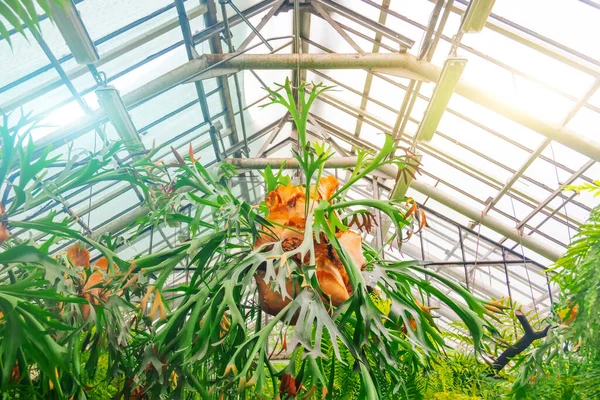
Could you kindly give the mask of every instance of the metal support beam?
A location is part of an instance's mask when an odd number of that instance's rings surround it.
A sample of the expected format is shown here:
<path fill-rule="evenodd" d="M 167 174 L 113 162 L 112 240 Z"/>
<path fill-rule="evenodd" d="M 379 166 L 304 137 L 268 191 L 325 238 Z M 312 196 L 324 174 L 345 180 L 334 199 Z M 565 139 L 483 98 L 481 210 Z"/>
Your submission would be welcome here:
<path fill-rule="evenodd" d="M 317 14 L 327 22 L 358 54 L 366 54 L 362 49 L 346 32 L 338 23 L 336 20 L 334 20 L 327 10 L 326 10 L 318 3 L 313 3 L 312 6 L 316 10 Z"/>
<path fill-rule="evenodd" d="M 397 69 L 407 72 L 406 76 L 423 81 L 437 81 L 442 70 L 429 62 L 418 60 L 415 56 L 405 53 L 398 54 L 280 54 L 264 55 L 246 54 L 224 61 L 222 56 L 216 55 L 207 55 L 206 61 L 210 66 L 219 63 L 219 68 L 236 69 L 292 69 L 296 68 L 307 69 L 352 69 L 356 68 L 377 69 Z M 455 89 L 456 93 L 495 112 L 589 157 L 600 162 L 600 143 L 585 138 L 578 134 L 558 125 L 539 120 L 538 118 L 514 105 L 500 101 L 495 95 L 484 92 L 476 86 L 460 81 Z"/>
<path fill-rule="evenodd" d="M 368 100 L 370 93 L 374 75 L 371 73 L 367 73 L 367 75 L 362 93 L 361 99 L 360 110 L 366 111 Z M 387 11 L 390 5 L 390 0 L 383 0 L 381 7 L 383 8 L 380 12 L 378 22 L 384 26 L 387 18 Z M 380 49 L 380 44 L 382 40 L 382 35 L 378 32 L 375 37 L 375 42 L 373 45 L 371 52 L 374 53 L 378 53 Z M 355 135 L 357 138 L 360 134 L 363 122 L 363 118 L 361 115 L 357 120 L 355 128 Z M 351 150 L 353 154 L 356 152 L 356 148 L 354 146 Z"/>
<path fill-rule="evenodd" d="M 377 223 L 377 227 L 375 229 L 375 238 L 376 248 L 379 252 L 379 255 L 383 258 L 385 258 L 385 252 L 383 247 L 384 243 L 384 237 L 385 231 L 383 230 L 382 215 L 379 209 L 374 210 Z M 378 178 L 373 178 L 372 182 L 373 198 L 378 200 L 380 197 L 380 192 L 379 187 Z"/>
<path fill-rule="evenodd" d="M 523 110 L 518 106 L 499 100 L 496 95 L 482 91 L 479 87 L 467 83 L 461 80 L 456 87 L 455 93 L 487 108 L 544 136 L 578 152 L 596 161 L 600 161 L 600 142 L 590 140 L 572 131 L 557 124 L 546 122 Z M 423 76 L 430 81 L 437 81 L 441 73 L 441 69 L 431 63 L 425 62 L 416 62 L 412 60 L 406 63 L 406 67 Z"/>
<path fill-rule="evenodd" d="M 239 55 L 207 54 L 198 59 L 190 61 L 150 81 L 146 84 L 123 96 L 123 102 L 128 107 L 133 107 L 144 102 L 149 98 L 154 97 L 196 77 L 207 71 L 217 68 L 221 69 L 293 69 L 299 67 L 303 69 L 317 68 L 324 69 L 346 69 L 378 67 L 385 68 L 402 69 L 405 64 L 415 58 L 406 54 L 380 54 L 359 56 L 355 54 L 270 54 L 263 55 L 245 54 Z M 106 116 L 102 110 L 95 110 L 88 115 L 45 136 L 35 143 L 40 147 L 44 147 L 50 144 L 60 145 L 71 141 L 94 127 L 97 123 L 105 120 Z"/>
<path fill-rule="evenodd" d="M 173 18 L 143 33 L 108 51 L 102 53 L 102 57 L 93 65 L 97 68 L 110 62 L 165 34 L 179 27 L 179 18 Z M 42 95 L 54 89 L 62 84 L 62 79 L 59 77 L 46 81 L 41 84 L 36 86 L 30 90 L 16 96 L 10 98 L 8 102 L 4 103 L 1 107 L 5 112 L 9 112 Z M 68 78 L 72 81 L 88 72 L 88 66 L 77 65 L 77 66 L 65 72 Z M 207 12 L 207 6 L 197 6 L 187 12 L 188 19 L 191 20 Z"/>
<path fill-rule="evenodd" d="M 278 0 L 271 8 L 267 14 L 262 18 L 260 22 L 255 28 L 256 31 L 253 30 L 238 48 L 238 51 L 242 51 L 248 46 L 261 30 L 275 14 L 277 14 L 285 0 Z M 241 17 L 243 14 L 237 14 Z"/>
<path fill-rule="evenodd" d="M 416 180 L 412 182 L 411 187 L 421 193 L 458 212 L 507 237 L 552 261 L 558 260 L 562 253 L 555 247 L 549 245 L 533 237 L 523 235 L 520 231 L 498 219 L 487 215 L 482 217 L 481 210 L 475 209 L 452 196 L 437 188 L 421 181 Z M 224 161 L 237 167 L 245 169 L 261 169 L 269 165 L 278 170 L 284 163 L 288 169 L 299 169 L 298 161 L 292 158 L 287 159 L 279 158 L 262 158 L 258 159 L 228 159 Z M 325 162 L 325 168 L 350 168 L 356 164 L 356 157 L 333 157 Z M 394 165 L 385 165 L 378 170 L 392 179 L 396 178 L 398 170 Z"/>
<path fill-rule="evenodd" d="M 333 54 L 313 53 L 302 53 L 300 54 L 236 54 L 234 58 L 230 55 L 207 54 L 204 58 L 207 66 L 212 66 L 224 69 L 242 70 L 247 69 L 264 70 L 299 69 L 357 69 L 368 68 L 406 70 L 406 75 L 415 76 L 414 71 L 419 69 L 420 62 L 414 56 L 407 53 L 381 54 L 366 53 L 361 55 L 353 53 L 347 54 L 337 53 Z M 423 80 L 428 80 L 425 75 L 417 76 Z"/>
<path fill-rule="evenodd" d="M 216 22 L 210 25 L 205 29 L 198 33 L 194 34 L 194 40 L 196 44 L 202 42 L 219 34 L 224 29 L 224 25 L 223 21 L 219 22 Z M 245 18 L 251 18 L 254 16 L 259 14 L 267 9 L 274 4 L 277 0 L 264 0 L 242 11 L 241 12 Z M 242 18 L 238 14 L 228 18 L 228 22 L 231 28 L 243 22 Z"/>
<path fill-rule="evenodd" d="M 327 8 L 358 24 L 377 32 L 396 42 L 401 46 L 406 48 L 410 48 L 414 45 L 415 41 L 381 24 L 366 17 L 362 14 L 335 2 L 330 0 L 316 0 L 321 4 Z"/>
<path fill-rule="evenodd" d="M 483 213 L 486 214 L 515 183 L 525 172 L 529 167 L 545 149 L 551 143 L 550 139 L 547 139 L 536 149 L 506 183 L 505 185 L 495 196 L 489 203 Z M 597 79 L 593 85 L 588 90 L 584 96 L 573 107 L 561 123 L 561 127 L 565 127 L 566 125 L 575 115 L 589 100 L 600 87 L 600 79 Z"/>
<path fill-rule="evenodd" d="M 272 130 L 271 134 L 264 142 L 256 153 L 256 157 L 263 157 L 265 153 L 268 148 L 275 140 L 289 119 L 289 114 L 285 114 L 278 123 Z"/>
<path fill-rule="evenodd" d="M 175 0 L 181 30 L 184 40 L 188 62 L 198 58 L 198 54 L 195 49 L 193 38 L 189 22 L 184 5 L 183 0 Z M 194 83 L 199 104 L 201 109 L 204 122 L 207 122 L 212 127 L 211 117 L 203 82 L 197 82 Z M 216 130 L 214 129 L 210 129 L 209 133 L 212 143 L 214 152 L 217 160 L 220 160 L 222 157 Z"/>
<path fill-rule="evenodd" d="M 589 169 L 595 162 L 589 159 L 577 172 L 572 175 L 564 182 L 560 184 L 558 188 L 556 188 L 554 192 L 544 200 L 533 210 L 524 218 L 518 223 L 517 227 L 520 229 L 539 212 L 542 208 L 546 206 L 563 191 L 566 186 L 572 184 L 575 180 Z"/>
<path fill-rule="evenodd" d="M 338 154 L 344 156 L 348 155 L 345 149 L 339 145 L 335 139 L 331 137 L 331 136 L 310 113 L 308 116 L 308 121 L 315 129 L 318 134 L 323 140 L 331 145 Z"/>

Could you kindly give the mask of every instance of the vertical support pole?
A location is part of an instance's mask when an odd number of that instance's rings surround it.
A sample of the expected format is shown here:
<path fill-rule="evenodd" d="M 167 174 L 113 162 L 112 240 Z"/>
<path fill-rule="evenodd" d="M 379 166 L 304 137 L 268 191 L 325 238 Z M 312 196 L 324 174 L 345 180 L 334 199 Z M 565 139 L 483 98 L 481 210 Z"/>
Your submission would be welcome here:
<path fill-rule="evenodd" d="M 502 246 L 501 251 L 502 249 L 502 256 L 504 269 L 507 288 L 508 295 L 509 297 L 510 307 L 512 308 L 513 304 L 512 295 L 512 291 L 510 286 L 510 282 L 507 263 L 506 262 L 506 257 L 505 250 Z M 518 335 L 517 330 L 516 324 L 513 320 L 514 335 L 516 340 Z"/>
<path fill-rule="evenodd" d="M 246 156 L 249 156 L 249 151 L 248 147 L 247 134 L 245 126 L 245 120 L 243 110 L 242 95 L 239 82 L 237 73 L 233 74 L 234 79 L 234 83 L 238 102 L 238 106 L 240 110 L 240 118 L 242 127 L 242 131 Z M 232 38 L 231 30 L 230 30 L 226 7 L 227 1 L 225 0 L 219 0 L 223 17 L 224 30 L 225 40 L 227 44 L 229 53 L 234 53 L 235 49 L 233 45 Z"/>
<path fill-rule="evenodd" d="M 154 229 L 154 225 L 152 225 L 150 229 L 150 239 L 148 253 L 151 254 L 152 254 L 153 249 L 153 245 Z"/>
<path fill-rule="evenodd" d="M 510 281 L 509 276 L 508 269 L 506 261 L 506 256 L 504 248 L 502 248 L 502 258 L 504 262 L 503 263 L 507 288 L 509 298 L 511 306 L 512 306 L 512 293 L 510 285 Z"/>
<path fill-rule="evenodd" d="M 424 261 L 425 261 L 425 257 L 424 242 L 422 235 L 422 231 L 420 232 L 419 233 L 420 244 L 421 250 L 421 260 Z"/>
<path fill-rule="evenodd" d="M 209 134 L 217 162 L 223 159 L 220 151 L 216 131 L 213 127 L 211 119 L 209 107 L 206 98 L 203 82 L 199 81 L 195 81 L 194 84 L 199 103 L 203 116 L 203 120 L 210 125 Z M 183 0 L 175 0 L 180 26 L 184 40 L 188 60 L 190 61 L 196 58 L 197 54 L 195 50 L 190 26 Z"/>
<path fill-rule="evenodd" d="M 220 99 L 226 112 L 226 121 L 228 126 L 232 133 L 230 136 L 230 144 L 235 145 L 239 140 L 239 136 L 235 120 L 230 92 L 229 82 L 227 77 L 217 76 L 217 82 L 220 88 Z M 207 5 L 208 12 L 204 14 L 204 23 L 207 28 L 217 24 L 218 23 L 217 18 L 216 5 L 214 0 L 204 0 L 203 2 Z M 214 35 L 208 40 L 209 44 L 210 52 L 214 54 L 223 54 L 223 50 L 219 35 Z M 241 153 L 236 153 L 235 157 L 241 157 Z"/>
<path fill-rule="evenodd" d="M 459 225 L 458 227 L 459 238 L 459 242 L 461 250 L 461 254 L 462 258 L 465 277 L 465 281 L 467 289 L 471 289 L 470 288 L 468 273 L 468 269 L 466 264 L 466 260 L 463 242 L 462 229 Z"/>
<path fill-rule="evenodd" d="M 300 53 L 300 19 L 299 0 L 294 0 L 293 9 L 293 34 L 294 36 L 292 53 L 296 54 Z M 300 81 L 300 72 L 298 67 L 295 71 L 293 78 L 293 84 L 295 88 L 298 88 Z M 298 94 L 296 89 L 295 95 L 297 99 Z"/>
<path fill-rule="evenodd" d="M 221 102 L 226 112 L 226 124 L 231 130 L 230 141 L 230 145 L 233 146 L 239 142 L 239 135 L 234 115 L 229 82 L 227 76 L 219 76 L 216 81 L 221 89 L 219 93 Z M 201 0 L 206 4 L 208 12 L 204 14 L 204 22 L 206 27 L 210 27 L 217 24 L 217 13 L 215 0 Z M 223 54 L 223 48 L 220 39 L 220 35 L 214 35 L 208 40 L 211 53 L 216 54 Z M 240 182 L 243 197 L 249 201 L 249 193 L 248 188 L 245 182 Z M 238 158 L 242 156 L 241 150 L 233 154 Z M 240 107 L 240 115 L 243 119 L 243 107 Z M 227 16 L 225 13 L 223 21 L 227 21 Z M 247 146 L 247 142 L 244 144 Z"/>
<path fill-rule="evenodd" d="M 299 0 L 293 0 L 293 31 L 292 54 L 300 54 L 300 17 Z M 297 106 L 298 111 L 300 111 L 299 96 L 298 92 L 299 90 L 299 86 L 302 80 L 299 65 L 292 70 L 292 83 L 294 100 Z M 292 124 L 292 137 L 298 141 L 298 151 L 301 152 L 299 137 L 296 125 L 294 121 Z M 304 183 L 303 180 L 303 175 L 298 171 L 295 172 L 300 184 Z M 306 182 L 307 185 L 310 185 L 310 182 Z"/>
<path fill-rule="evenodd" d="M 186 266 L 188 266 L 188 268 L 186 268 L 186 285 L 189 285 L 189 277 L 190 273 L 189 262 L 189 254 L 187 254 L 186 257 Z M 188 209 L 188 217 L 191 217 L 191 206 L 189 206 Z"/>

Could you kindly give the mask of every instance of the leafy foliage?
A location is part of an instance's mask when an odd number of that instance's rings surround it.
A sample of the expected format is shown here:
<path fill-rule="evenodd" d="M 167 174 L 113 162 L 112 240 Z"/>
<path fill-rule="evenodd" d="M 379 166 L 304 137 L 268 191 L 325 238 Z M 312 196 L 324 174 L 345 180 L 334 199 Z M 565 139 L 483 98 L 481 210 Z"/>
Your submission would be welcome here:
<path fill-rule="evenodd" d="M 561 289 L 560 297 L 555 305 L 553 327 L 549 332 L 547 339 L 542 343 L 526 358 L 519 363 L 520 370 L 512 394 L 517 398 L 521 398 L 536 388 L 546 388 L 556 398 L 598 398 L 600 394 L 600 336 L 597 331 L 600 324 L 600 312 L 597 307 L 600 284 L 600 207 L 596 207 L 592 211 L 587 222 L 583 224 L 562 258 L 558 260 L 552 270 L 555 274 L 552 279 Z M 585 190 L 600 195 L 600 181 L 595 181 L 593 185 L 589 184 L 579 187 L 569 187 L 570 190 Z M 551 398 L 549 394 L 540 394 L 540 398 Z"/>
<path fill-rule="evenodd" d="M 481 339 L 495 330 L 486 319 L 486 304 L 463 287 L 413 261 L 391 262 L 365 244 L 362 250 L 367 261 L 364 272 L 337 237 L 354 223 L 368 229 L 371 210 L 377 210 L 391 219 L 400 243 L 404 233 L 414 231 L 415 204 L 409 199 L 379 200 L 345 200 L 346 190 L 382 165 L 394 164 L 402 170 L 413 164 L 410 154 L 395 157 L 392 137 L 387 137 L 381 153 L 361 152 L 347 182 L 321 201 L 306 201 L 304 211 L 305 227 L 296 247 L 287 248 L 282 238 L 256 245 L 258 237 L 270 236 L 277 224 L 267 219 L 268 208 L 243 202 L 228 185 L 236 171 L 223 163 L 207 170 L 191 151 L 185 157 L 172 148 L 173 163 L 153 161 L 157 148 L 128 167 L 115 167 L 111 160 L 123 146 L 109 143 L 97 154 L 89 154 L 86 164 L 66 159 L 64 170 L 50 180 L 47 175 L 59 160 L 47 149 L 38 152 L 18 129 L 2 129 L 4 147 L 0 175 L 5 191 L 0 226 L 5 234 L 0 261 L 0 308 L 4 316 L 0 323 L 0 368 L 4 390 L 23 386 L 45 397 L 84 398 L 109 391 L 114 398 L 143 398 L 192 396 L 230 398 L 238 396 L 296 398 L 355 396 L 372 399 L 409 398 L 421 394 L 417 372 L 430 365 L 431 357 L 443 352 L 446 341 L 431 315 L 414 294 L 437 298 L 460 316 L 478 350 Z M 25 213 L 63 203 L 62 194 L 96 182 L 128 181 L 144 193 L 150 211 L 133 224 L 141 234 L 147 227 L 174 226 L 186 234 L 172 248 L 124 260 L 114 252 L 115 238 L 92 239 L 74 228 L 75 217 L 58 221 L 53 213 L 29 219 Z M 286 106 L 299 130 L 300 149 L 294 153 L 306 181 L 304 198 L 311 199 L 311 183 L 317 192 L 325 161 L 334 154 L 326 145 L 308 142 L 306 126 L 309 107 L 326 87 L 314 84 L 306 97 L 300 87 L 297 105 L 289 80 L 280 92 L 270 91 L 272 102 Z M 316 246 L 323 242 L 338 256 L 352 289 L 346 302 L 335 305 L 320 285 L 316 269 Z M 265 319 L 254 279 L 259 270 L 270 288 L 290 300 L 274 316 Z M 281 168 L 276 174 L 269 168 L 263 172 L 268 192 L 292 184 Z M 40 232 L 52 238 L 43 244 L 12 236 L 16 228 Z M 168 285 L 175 268 L 189 271 L 188 283 Z M 57 243 L 76 240 L 76 245 L 51 257 L 49 253 Z M 99 251 L 104 256 L 92 267 L 87 248 Z M 291 293 L 287 282 L 297 282 L 299 288 Z M 451 290 L 461 301 L 447 295 Z M 419 230 L 426 225 L 422 217 Z"/>
<path fill-rule="evenodd" d="M 516 316 L 517 311 L 523 312 L 525 317 L 534 328 L 545 326 L 548 322 L 548 318 L 542 317 L 532 310 L 524 312 L 522 305 L 512 301 L 507 297 L 496 300 L 492 300 L 485 305 L 488 315 L 493 321 L 494 327 L 494 331 L 486 332 L 481 343 L 482 353 L 489 358 L 495 359 L 505 350 L 521 337 L 524 335 L 524 331 Z M 451 329 L 443 333 L 445 336 L 452 339 L 461 344 L 466 345 L 464 350 L 468 351 L 473 345 L 473 338 L 469 335 L 465 325 L 462 321 L 455 321 L 451 323 Z M 520 358 L 526 356 L 531 349 L 527 352 L 520 354 Z"/>
<path fill-rule="evenodd" d="M 36 4 L 47 15 L 51 18 L 52 14 L 51 3 L 55 3 L 59 6 L 63 6 L 68 0 L 36 0 L 35 2 L 32 0 L 2 0 L 0 3 L 0 15 L 9 23 L 8 27 L 0 20 L 0 35 L 12 45 L 10 38 L 9 29 L 13 29 L 25 36 L 25 27 L 35 34 L 40 34 L 40 20 Z"/>

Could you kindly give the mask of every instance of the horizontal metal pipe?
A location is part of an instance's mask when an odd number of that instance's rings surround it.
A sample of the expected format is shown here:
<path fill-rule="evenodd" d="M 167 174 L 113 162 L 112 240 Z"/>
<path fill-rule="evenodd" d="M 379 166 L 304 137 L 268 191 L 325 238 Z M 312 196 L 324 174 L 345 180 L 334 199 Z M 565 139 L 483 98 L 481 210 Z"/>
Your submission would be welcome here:
<path fill-rule="evenodd" d="M 193 60 L 153 80 L 124 96 L 123 101 L 129 107 L 138 104 L 151 97 L 163 92 L 200 74 L 204 70 L 211 67 L 216 74 L 221 70 L 265 69 L 269 70 L 278 69 L 385 69 L 404 70 L 414 79 L 437 81 L 441 69 L 428 62 L 419 60 L 409 53 L 391 54 L 325 54 L 241 54 L 237 55 L 207 54 L 200 59 Z M 495 96 L 487 93 L 474 86 L 461 81 L 457 86 L 456 93 L 488 108 L 510 119 L 597 161 L 600 161 L 600 143 L 592 141 L 558 125 L 542 121 L 530 114 L 523 111 L 518 107 L 498 100 Z M 105 117 L 102 111 L 95 112 L 40 139 L 38 144 L 42 146 L 58 141 L 65 143 L 83 130 L 92 128 L 96 122 Z"/>
<path fill-rule="evenodd" d="M 524 235 L 514 227 L 494 217 L 488 215 L 482 216 L 481 210 L 475 209 L 443 191 L 438 188 L 414 179 L 410 187 L 421 193 L 463 215 L 516 242 L 550 260 L 555 261 L 562 255 L 560 250 L 534 237 Z M 224 161 L 242 169 L 261 169 L 269 165 L 273 168 L 278 168 L 284 164 L 291 169 L 299 168 L 298 160 L 291 158 L 245 158 L 243 159 L 228 159 Z M 357 160 L 356 157 L 333 157 L 325 162 L 325 168 L 333 169 L 338 168 L 347 168 L 355 166 Z M 378 171 L 386 175 L 391 179 L 395 179 L 398 171 L 396 166 L 390 165 L 383 165 Z"/>
<path fill-rule="evenodd" d="M 219 68 L 230 69 L 248 69 L 259 70 L 264 69 L 268 70 L 283 69 L 336 69 L 405 68 L 414 70 L 419 67 L 413 63 L 421 63 L 415 57 L 407 53 L 376 53 L 358 54 L 352 53 L 348 54 L 306 53 L 298 54 L 243 54 L 227 60 L 232 55 L 212 54 L 205 54 L 203 57 L 210 66 L 220 62 Z"/>
<path fill-rule="evenodd" d="M 220 62 L 219 68 L 239 70 L 246 69 L 293 69 L 297 68 L 306 69 L 392 69 L 403 70 L 414 79 L 437 82 L 442 69 L 426 61 L 419 60 L 413 55 L 407 53 L 393 54 L 347 54 L 325 53 L 320 54 L 244 54 L 226 61 L 227 55 L 205 55 L 205 59 L 210 66 Z M 593 160 L 600 161 L 600 143 L 586 138 L 570 130 L 553 123 L 546 122 L 510 103 L 498 100 L 497 96 L 486 92 L 473 85 L 460 81 L 455 89 L 456 93 L 522 125 L 585 155 Z"/>
<path fill-rule="evenodd" d="M 91 235 L 91 240 L 96 240 L 100 239 L 102 235 L 109 233 L 114 233 L 118 232 L 124 228 L 128 226 L 138 219 L 148 215 L 151 211 L 151 207 L 144 205 L 139 207 L 119 218 L 105 225 L 100 228 L 95 230 Z"/>

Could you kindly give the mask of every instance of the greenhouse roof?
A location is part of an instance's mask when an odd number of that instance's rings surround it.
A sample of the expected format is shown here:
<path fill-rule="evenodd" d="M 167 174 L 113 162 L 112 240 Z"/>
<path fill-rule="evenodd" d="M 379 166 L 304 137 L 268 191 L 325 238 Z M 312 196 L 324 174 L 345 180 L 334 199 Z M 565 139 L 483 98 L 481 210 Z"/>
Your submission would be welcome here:
<path fill-rule="evenodd" d="M 165 143 L 185 153 L 190 142 L 207 166 L 230 156 L 251 159 L 241 167 L 251 168 L 253 159 L 287 157 L 296 142 L 290 118 L 281 107 L 260 108 L 268 96 L 264 89 L 289 78 L 336 86 L 318 99 L 311 111 L 309 131 L 315 138 L 332 144 L 339 156 L 352 157 L 356 148 L 379 149 L 387 132 L 402 146 L 415 149 L 421 156 L 422 172 L 406 192 L 427 209 L 430 227 L 387 255 L 432 260 L 438 270 L 487 296 L 498 297 L 509 294 L 518 302 L 541 311 L 548 310 L 551 296 L 544 271 L 563 251 L 597 202 L 590 195 L 564 191 L 565 186 L 587 183 L 600 176 L 600 50 L 596 38 L 600 37 L 600 4 L 592 0 L 569 1 L 549 0 L 497 0 L 482 32 L 461 34 L 460 26 L 468 1 L 274 0 L 191 1 L 143 0 L 84 0 L 71 5 L 79 12 L 67 23 L 81 22 L 80 40 L 90 39 L 98 57 L 92 64 L 78 64 L 61 34 L 64 24 L 41 18 L 42 39 L 12 33 L 12 51 L 6 40 L 0 41 L 0 108 L 5 112 L 28 115 L 34 141 L 40 145 L 53 144 L 53 154 L 79 154 L 84 162 L 88 152 L 100 152 L 106 140 L 128 139 L 109 122 L 95 92 L 99 85 L 110 84 L 119 91 L 145 149 Z M 54 210 L 63 215 L 76 215 L 82 231 L 92 235 L 121 232 L 126 239 L 134 233 L 120 231 L 144 211 L 141 194 L 125 182 L 116 185 L 100 184 L 81 192 L 65 193 L 64 199 L 31 211 L 35 216 Z M 449 56 L 469 60 L 431 141 L 415 140 L 442 68 Z M 123 245 L 122 253 L 131 255 L 167 246 L 178 239 L 178 229 L 163 226 Z M 396 183 L 394 177 L 380 172 L 353 189 L 350 196 L 388 196 Z M 249 201 L 258 201 L 264 194 L 255 173 L 235 181 Z M 123 151 L 115 162 L 126 164 L 137 156 Z M 168 149 L 157 158 L 173 158 Z"/>

